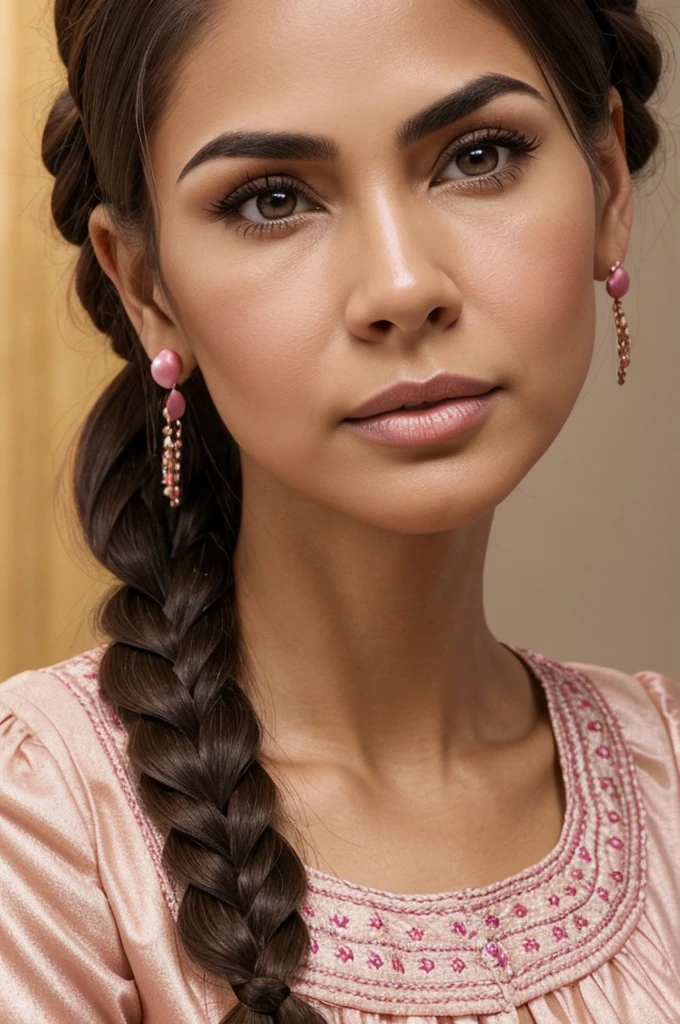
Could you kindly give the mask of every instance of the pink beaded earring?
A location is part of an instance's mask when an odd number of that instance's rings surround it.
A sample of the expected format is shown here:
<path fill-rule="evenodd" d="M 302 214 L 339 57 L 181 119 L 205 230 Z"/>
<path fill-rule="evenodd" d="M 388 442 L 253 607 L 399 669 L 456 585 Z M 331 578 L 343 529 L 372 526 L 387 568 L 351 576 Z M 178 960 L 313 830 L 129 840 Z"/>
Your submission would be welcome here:
<path fill-rule="evenodd" d="M 627 369 L 630 364 L 630 332 L 622 305 L 621 300 L 629 290 L 630 280 L 628 272 L 621 266 L 621 262 L 617 261 L 611 268 L 606 285 L 607 291 L 614 300 L 613 309 L 617 334 L 619 359 L 618 382 L 621 385 L 625 383 Z"/>
<path fill-rule="evenodd" d="M 151 364 L 151 374 L 154 381 L 161 387 L 171 389 L 166 397 L 163 413 L 166 424 L 162 432 L 164 436 L 162 467 L 162 482 L 164 495 L 169 498 L 171 508 L 180 506 L 181 491 L 180 482 L 182 439 L 182 429 L 181 420 L 186 410 L 186 401 L 177 387 L 177 382 L 182 372 L 183 366 L 181 358 L 174 350 L 164 349 L 154 359 Z"/>

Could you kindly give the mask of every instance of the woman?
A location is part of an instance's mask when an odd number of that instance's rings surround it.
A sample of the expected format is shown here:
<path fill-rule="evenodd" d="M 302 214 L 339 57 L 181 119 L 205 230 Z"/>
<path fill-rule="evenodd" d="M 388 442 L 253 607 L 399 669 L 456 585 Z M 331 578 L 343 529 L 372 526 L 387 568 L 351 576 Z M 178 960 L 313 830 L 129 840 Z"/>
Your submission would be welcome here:
<path fill-rule="evenodd" d="M 80 248 L 76 288 L 85 308 L 127 364 L 96 404 L 83 429 L 74 480 L 79 515 L 92 552 L 121 580 L 100 609 L 102 646 L 55 666 L 14 676 L 0 690 L 3 908 L 0 924 L 2 1018 L 16 1022 L 282 1022 L 370 1024 L 383 1018 L 554 1024 L 667 1023 L 680 1019 L 679 692 L 672 678 L 555 659 L 495 640 L 485 621 L 481 582 L 493 513 L 555 440 L 580 394 L 594 350 L 594 280 L 614 297 L 621 384 L 630 362 L 623 298 L 632 214 L 631 177 L 648 164 L 659 136 L 647 103 L 660 77 L 661 49 L 633 2 L 400 0 L 370 4 L 300 0 L 273 7 L 240 0 L 56 0 L 56 26 L 69 82 L 45 125 L 44 160 L 54 176 L 53 213 L 63 236 Z"/>

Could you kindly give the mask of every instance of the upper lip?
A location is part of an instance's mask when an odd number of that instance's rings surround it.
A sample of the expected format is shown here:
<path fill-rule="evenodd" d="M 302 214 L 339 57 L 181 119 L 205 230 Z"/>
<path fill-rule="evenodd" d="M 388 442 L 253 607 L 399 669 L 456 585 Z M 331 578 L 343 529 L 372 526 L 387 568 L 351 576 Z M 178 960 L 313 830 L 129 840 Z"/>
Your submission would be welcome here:
<path fill-rule="evenodd" d="M 356 408 L 347 419 L 366 418 L 399 409 L 403 406 L 416 406 L 426 402 L 438 402 L 443 400 L 484 394 L 493 389 L 496 385 L 478 379 L 445 372 L 441 372 L 425 380 L 400 380 L 378 393 Z"/>

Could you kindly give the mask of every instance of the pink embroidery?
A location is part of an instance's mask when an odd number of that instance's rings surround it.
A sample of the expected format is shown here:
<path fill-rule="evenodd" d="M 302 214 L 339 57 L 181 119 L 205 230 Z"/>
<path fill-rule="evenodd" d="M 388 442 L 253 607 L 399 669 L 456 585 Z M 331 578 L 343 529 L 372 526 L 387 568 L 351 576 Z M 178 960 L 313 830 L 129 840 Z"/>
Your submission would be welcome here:
<path fill-rule="evenodd" d="M 590 731 L 601 732 L 603 728 L 602 722 L 596 721 L 590 721 L 588 724 L 588 728 Z"/>
<path fill-rule="evenodd" d="M 615 849 L 620 850 L 622 849 L 624 844 L 620 838 L 615 836 L 608 839 L 607 841 L 608 845 Z"/>
<path fill-rule="evenodd" d="M 632 757 L 609 705 L 586 675 L 537 654 L 523 652 L 545 689 L 569 798 L 564 833 L 554 851 L 534 869 L 487 887 L 450 893 L 398 896 L 308 869 L 308 894 L 301 907 L 310 933 L 310 955 L 295 984 L 301 994 L 338 1004 L 339 996 L 351 998 L 357 1009 L 404 1016 L 413 1013 L 452 1017 L 502 1013 L 509 999 L 516 1006 L 578 980 L 611 958 L 626 942 L 642 910 L 646 877 L 644 818 Z M 96 659 L 82 658 L 49 669 L 56 678 L 62 679 L 86 710 L 143 835 L 174 917 L 179 905 L 178 888 L 161 863 L 163 839 L 141 809 L 125 752 L 127 733 L 97 692 Z M 498 932 L 502 943 L 478 939 L 488 960 L 485 968 L 479 961 L 476 922 L 493 931 L 514 920 L 514 927 Z M 503 991 L 490 989 L 489 968 L 503 971 Z M 404 936 L 420 944 L 417 957 L 404 956 Z M 609 756 L 604 757 L 588 744 L 593 734 Z M 532 933 L 527 936 L 518 920 L 532 916 Z M 571 900 L 580 894 L 577 914 L 567 913 Z M 587 861 L 588 884 L 575 888 L 585 877 L 579 861 Z M 379 977 L 383 965 L 392 965 L 387 980 Z M 344 945 L 338 947 L 336 929 L 342 928 Z M 620 871 L 611 871 L 612 849 Z M 588 722 L 597 722 L 601 728 L 588 729 Z M 608 840 L 621 839 L 621 848 Z M 602 769 L 613 772 L 602 778 Z"/>
<path fill-rule="evenodd" d="M 606 760 L 610 759 L 611 752 L 608 746 L 602 745 L 596 749 L 596 754 L 600 757 Z"/>
<path fill-rule="evenodd" d="M 554 894 L 548 898 L 548 903 L 553 906 L 558 906 L 560 902 L 560 900 L 558 896 Z"/>

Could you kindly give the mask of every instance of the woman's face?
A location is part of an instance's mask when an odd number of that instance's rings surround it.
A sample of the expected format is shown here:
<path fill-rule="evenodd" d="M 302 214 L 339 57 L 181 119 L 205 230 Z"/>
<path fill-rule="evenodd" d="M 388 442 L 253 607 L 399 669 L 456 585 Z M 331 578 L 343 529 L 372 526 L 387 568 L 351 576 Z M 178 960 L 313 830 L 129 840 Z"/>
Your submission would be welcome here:
<path fill-rule="evenodd" d="M 594 275 L 600 238 L 592 175 L 532 57 L 504 24 L 474 3 L 455 0 L 354 0 L 291 0 L 279 5 L 230 0 L 216 29 L 193 51 L 151 144 L 161 219 L 160 261 L 172 317 L 185 353 L 199 364 L 218 411 L 241 449 L 246 510 L 261 499 L 315 504 L 386 529 L 414 533 L 452 529 L 483 517 L 512 491 L 558 435 L 576 401 L 590 365 L 594 332 Z M 473 376 L 500 388 L 477 421 L 453 437 L 408 444 L 391 442 L 345 422 L 361 404 L 397 380 L 424 380 L 441 371 Z M 241 155 L 243 140 L 182 171 L 206 143 L 236 131 L 322 135 L 327 143 L 267 156 Z M 489 75 L 514 79 L 532 88 L 480 89 L 476 99 L 452 103 L 448 118 L 417 119 L 419 111 Z M 253 178 L 250 195 L 241 187 Z"/>

